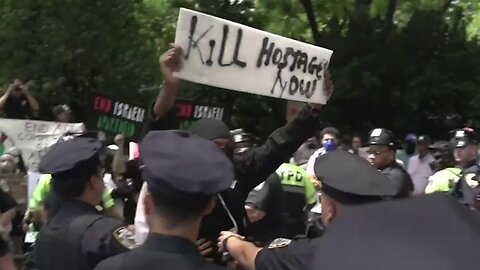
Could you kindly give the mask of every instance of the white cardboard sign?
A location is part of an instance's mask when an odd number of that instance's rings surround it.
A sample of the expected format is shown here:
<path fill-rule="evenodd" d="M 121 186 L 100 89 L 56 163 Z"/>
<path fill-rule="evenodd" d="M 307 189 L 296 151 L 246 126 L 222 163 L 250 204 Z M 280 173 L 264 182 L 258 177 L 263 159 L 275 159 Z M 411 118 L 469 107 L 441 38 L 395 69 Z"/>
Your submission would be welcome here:
<path fill-rule="evenodd" d="M 21 150 L 23 159 L 29 171 L 36 172 L 41 159 L 52 145 L 56 143 L 62 135 L 68 132 L 82 132 L 85 126 L 81 123 L 74 123 L 76 124 L 54 122 L 27 120 L 4 119 L 0 117 L 0 132 L 3 132 L 6 136 L 6 140 L 0 143 L 4 144 L 6 151 L 9 148 L 14 146 Z"/>
<path fill-rule="evenodd" d="M 333 51 L 287 38 L 198 12 L 181 8 L 179 15 L 176 32 L 175 43 L 182 48 L 184 55 L 184 64 L 182 69 L 174 75 L 179 78 L 197 83 L 243 92 L 304 102 L 325 104 L 327 100 L 323 90 L 324 72 L 328 67 Z"/>

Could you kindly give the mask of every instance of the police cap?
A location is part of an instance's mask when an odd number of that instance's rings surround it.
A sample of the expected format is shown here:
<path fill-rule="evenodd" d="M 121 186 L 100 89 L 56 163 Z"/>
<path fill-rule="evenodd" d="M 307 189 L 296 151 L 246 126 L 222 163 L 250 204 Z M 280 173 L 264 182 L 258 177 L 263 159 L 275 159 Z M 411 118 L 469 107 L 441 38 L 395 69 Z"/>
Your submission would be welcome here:
<path fill-rule="evenodd" d="M 398 187 L 395 187 L 388 177 L 383 174 L 372 166 L 364 159 L 356 155 L 341 150 L 337 150 L 318 157 L 315 162 L 314 168 L 316 177 L 322 182 L 322 191 L 326 194 L 342 204 L 356 204 L 373 201 L 381 200 L 385 196 L 393 196 L 399 193 Z"/>
<path fill-rule="evenodd" d="M 430 145 L 431 143 L 431 138 L 429 136 L 425 135 L 420 135 L 417 140 L 417 144 L 419 144 Z"/>
<path fill-rule="evenodd" d="M 438 151 L 448 151 L 452 150 L 452 144 L 447 141 L 437 141 L 432 144 L 431 144 L 427 147 L 431 150 Z"/>
<path fill-rule="evenodd" d="M 39 172 L 46 174 L 54 174 L 67 172 L 75 169 L 84 163 L 90 160 L 103 149 L 101 143 L 97 140 L 93 138 L 81 137 L 76 137 L 67 141 L 61 141 L 55 144 L 46 154 L 42 159 L 39 165 Z"/>
<path fill-rule="evenodd" d="M 478 144 L 479 142 L 479 136 L 474 130 L 469 128 L 464 128 L 466 129 L 460 129 L 454 130 L 450 132 L 451 136 L 451 141 L 455 148 L 462 148 L 468 146 L 466 145 Z"/>
<path fill-rule="evenodd" d="M 216 119 L 208 118 L 204 118 L 197 121 L 192 125 L 190 129 L 191 133 L 208 140 L 223 139 L 231 139 L 230 131 L 227 125 L 221 121 Z"/>
<path fill-rule="evenodd" d="M 213 195 L 229 188 L 234 179 L 233 165 L 226 155 L 215 143 L 185 131 L 170 130 L 168 131 L 155 131 L 149 132 L 140 144 L 140 160 L 142 164 L 142 176 L 148 184 L 149 190 L 156 192 L 177 196 L 190 195 Z"/>
<path fill-rule="evenodd" d="M 379 128 L 377 128 L 371 131 L 368 142 L 369 145 L 374 145 L 387 146 L 391 148 L 396 148 L 397 144 L 396 138 L 395 137 L 392 131 L 385 129 Z"/>
<path fill-rule="evenodd" d="M 479 213 L 461 205 L 448 194 L 436 193 L 429 195 L 422 195 L 403 200 L 395 200 L 353 207 L 345 207 L 324 236 L 316 242 L 314 265 L 310 265 L 309 269 L 401 270 L 422 270 L 426 269 L 445 270 L 455 269 L 470 270 L 479 269 L 478 260 L 478 244 L 480 240 L 480 218 Z M 347 259 L 341 257 L 347 255 Z"/>

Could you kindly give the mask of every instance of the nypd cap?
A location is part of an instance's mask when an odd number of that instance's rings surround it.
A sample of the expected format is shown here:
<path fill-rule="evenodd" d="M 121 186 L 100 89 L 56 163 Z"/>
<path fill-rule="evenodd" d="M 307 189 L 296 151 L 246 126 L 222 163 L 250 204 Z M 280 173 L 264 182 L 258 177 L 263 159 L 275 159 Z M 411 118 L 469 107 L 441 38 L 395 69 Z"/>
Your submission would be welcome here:
<path fill-rule="evenodd" d="M 374 145 L 387 146 L 391 148 L 395 148 L 397 147 L 397 143 L 396 138 L 393 133 L 392 131 L 386 129 L 378 128 L 371 131 L 368 141 L 369 146 L 370 145 Z"/>
<path fill-rule="evenodd" d="M 341 150 L 337 150 L 320 156 L 316 159 L 314 167 L 315 174 L 322 184 L 322 191 L 326 194 L 342 204 L 356 204 L 373 201 L 381 200 L 384 196 L 388 197 L 398 194 L 399 190 L 388 178 L 379 171 L 373 167 L 364 159 L 356 155 Z"/>
<path fill-rule="evenodd" d="M 140 144 L 140 161 L 142 165 L 142 175 L 148 185 L 150 191 L 168 194 L 175 196 L 188 195 L 213 195 L 229 188 L 234 179 L 234 175 L 233 166 L 231 162 L 221 149 L 213 142 L 188 132 L 182 131 L 171 130 L 167 131 L 155 131 L 149 132 Z"/>
<path fill-rule="evenodd" d="M 80 166 L 84 163 L 90 160 L 103 149 L 101 142 L 93 138 L 81 137 L 76 137 L 67 141 L 61 141 L 55 144 L 46 154 L 42 159 L 39 165 L 39 172 L 46 174 L 54 174 L 68 172 Z"/>

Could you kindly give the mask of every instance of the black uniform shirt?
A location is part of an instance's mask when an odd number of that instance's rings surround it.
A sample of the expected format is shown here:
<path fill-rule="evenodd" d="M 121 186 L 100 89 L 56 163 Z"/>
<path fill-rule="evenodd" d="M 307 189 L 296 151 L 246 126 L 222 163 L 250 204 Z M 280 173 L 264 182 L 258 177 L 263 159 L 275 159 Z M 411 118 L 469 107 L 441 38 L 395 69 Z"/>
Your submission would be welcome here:
<path fill-rule="evenodd" d="M 110 258 L 98 264 L 95 270 L 118 270 L 122 269 L 127 270 L 133 269 L 138 270 L 160 269 L 191 270 L 221 270 L 225 268 L 209 262 L 202 256 L 194 243 L 186 239 L 179 237 L 150 233 L 147 238 L 144 244 L 136 249 L 128 253 L 124 253 Z"/>
<path fill-rule="evenodd" d="M 40 269 L 68 269 L 69 265 L 85 263 L 89 267 L 86 269 L 91 269 L 100 261 L 114 255 L 128 251 L 134 247 L 134 242 L 131 234 L 125 226 L 117 219 L 105 216 L 98 212 L 96 208 L 86 203 L 79 201 L 71 201 L 67 202 L 63 202 L 59 211 L 40 232 L 35 247 L 35 257 Z M 75 252 L 68 247 L 75 248 L 68 239 L 68 235 L 74 235 L 78 233 L 82 234 L 79 246 L 81 255 L 82 262 L 76 262 L 69 255 Z M 92 217 L 94 222 L 88 226 L 84 232 L 76 232 L 75 229 L 81 227 L 72 226 L 73 222 Z M 64 260 L 69 257 L 73 261 Z"/>
<path fill-rule="evenodd" d="M 256 270 L 307 270 L 307 267 L 313 258 L 315 249 L 313 242 L 315 240 L 307 239 L 301 239 L 294 241 L 286 239 L 277 239 L 267 248 L 262 249 L 256 256 L 255 263 Z"/>
<path fill-rule="evenodd" d="M 410 194 L 414 189 L 413 181 L 411 179 L 409 175 L 405 170 L 405 169 L 395 162 L 391 165 L 387 167 L 382 170 L 382 173 L 389 178 L 396 187 L 400 190 L 397 196 L 394 196 L 398 198 L 407 197 L 410 195 Z"/>

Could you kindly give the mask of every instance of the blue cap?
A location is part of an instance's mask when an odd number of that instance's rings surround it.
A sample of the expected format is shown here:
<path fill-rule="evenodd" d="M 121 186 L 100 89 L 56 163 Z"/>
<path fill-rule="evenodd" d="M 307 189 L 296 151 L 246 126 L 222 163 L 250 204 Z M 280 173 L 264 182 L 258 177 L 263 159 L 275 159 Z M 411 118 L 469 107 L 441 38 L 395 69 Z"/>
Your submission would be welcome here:
<path fill-rule="evenodd" d="M 170 131 L 155 131 L 149 132 L 140 144 L 140 159 L 143 166 L 142 171 L 142 175 L 147 183 L 150 191 L 168 194 L 179 195 L 213 195 L 229 188 L 234 180 L 234 172 L 232 163 L 225 154 L 214 142 L 184 131 L 168 130 Z"/>
<path fill-rule="evenodd" d="M 46 174 L 54 174 L 66 172 L 74 169 L 82 163 L 88 161 L 103 149 L 101 143 L 97 140 L 93 138 L 80 137 L 76 137 L 67 141 L 60 141 L 51 148 L 42 159 L 39 165 L 39 172 Z"/>
<path fill-rule="evenodd" d="M 405 139 L 405 142 L 417 143 L 417 135 L 413 133 L 411 133 L 407 135 Z"/>

